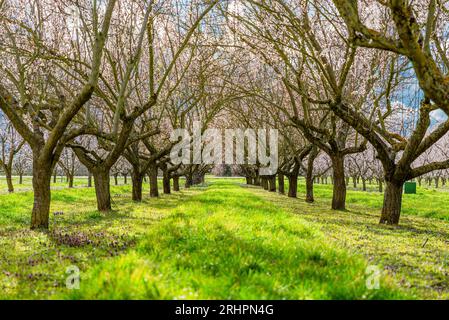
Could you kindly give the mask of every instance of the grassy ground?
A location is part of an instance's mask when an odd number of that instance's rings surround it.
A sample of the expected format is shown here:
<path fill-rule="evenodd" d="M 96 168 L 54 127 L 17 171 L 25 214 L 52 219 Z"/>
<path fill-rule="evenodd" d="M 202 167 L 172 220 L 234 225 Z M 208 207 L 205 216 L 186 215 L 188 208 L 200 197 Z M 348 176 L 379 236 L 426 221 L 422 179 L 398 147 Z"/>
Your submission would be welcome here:
<path fill-rule="evenodd" d="M 310 205 L 302 201 L 304 186 L 301 180 L 298 199 L 292 199 L 256 188 L 242 186 L 243 179 L 208 179 L 210 185 L 155 199 L 146 198 L 140 205 L 130 200 L 130 185 L 112 187 L 115 211 L 107 215 L 96 213 L 94 189 L 54 189 L 51 212 L 63 211 L 64 215 L 52 216 L 52 226 L 48 235 L 27 230 L 32 199 L 32 192 L 0 195 L 0 298 L 65 298 L 136 299 L 145 298 L 168 299 L 196 298 L 247 299 L 257 298 L 290 299 L 382 299 L 412 297 L 425 298 L 449 298 L 449 256 L 447 226 L 447 193 L 419 188 L 418 195 L 407 195 L 404 200 L 404 212 L 399 229 L 377 225 L 382 196 L 375 192 L 348 191 L 348 212 L 334 212 L 330 210 L 331 186 L 316 185 L 316 204 Z M 367 265 L 377 265 L 384 270 L 379 290 L 367 290 Z M 67 270 L 68 266 L 77 266 L 81 272 L 81 290 L 66 289 Z"/>
<path fill-rule="evenodd" d="M 30 191 L 32 190 L 32 177 L 28 176 L 23 177 L 22 184 L 19 184 L 19 177 L 13 176 L 13 182 L 15 191 L 19 192 Z M 55 183 L 52 177 L 51 184 L 52 189 L 56 190 L 63 189 L 68 187 L 68 183 L 65 177 L 58 176 Z M 74 182 L 74 188 L 87 187 L 88 181 L 88 177 L 75 177 Z M 5 177 L 0 175 L 0 194 L 8 193 L 8 189 Z M 124 178 L 119 176 L 118 181 L 119 185 L 124 183 Z M 115 183 L 114 179 L 111 176 L 111 184 Z M 132 178 L 128 177 L 128 183 L 131 183 L 131 179 Z"/>
<path fill-rule="evenodd" d="M 348 210 L 341 212 L 329 210 L 332 196 L 332 185 L 315 185 L 315 204 L 305 204 L 305 185 L 300 181 L 298 199 L 292 199 L 256 188 L 249 188 L 253 194 L 260 196 L 285 210 L 296 213 L 302 218 L 324 233 L 329 240 L 358 254 L 363 254 L 370 263 L 380 264 L 383 268 L 394 280 L 395 284 L 420 298 L 433 299 L 449 299 L 449 234 L 448 230 L 449 210 L 449 195 L 445 189 L 424 188 L 418 187 L 417 195 L 404 195 L 402 215 L 399 228 L 378 225 L 383 196 L 372 188 L 372 192 L 365 192 L 357 191 L 350 187 L 347 196 L 347 206 Z"/>
<path fill-rule="evenodd" d="M 407 215 L 415 215 L 425 217 L 430 217 L 445 220 L 449 222 L 449 188 L 445 187 L 436 188 L 422 185 L 422 187 L 417 186 L 417 194 L 404 194 L 402 210 L 402 214 Z M 377 191 L 378 189 L 377 185 L 368 185 L 368 192 L 364 192 L 360 190 L 361 184 L 358 189 L 354 189 L 351 182 L 348 187 L 347 200 L 348 205 L 353 208 L 358 208 L 362 210 L 368 208 L 378 211 L 382 208 L 383 198 L 383 194 Z M 315 184 L 315 194 L 317 199 L 328 200 L 332 200 L 332 185 Z M 299 192 L 305 192 L 305 186 L 301 178 L 299 185 Z M 288 182 L 286 179 L 286 184 L 288 187 Z"/>
<path fill-rule="evenodd" d="M 449 221 L 449 186 L 441 187 L 437 188 L 423 184 L 422 187 L 417 186 L 417 195 L 404 195 L 404 198 L 402 211 L 404 215 L 416 215 L 441 219 Z M 353 188 L 351 179 L 348 189 L 347 202 L 351 207 L 359 207 L 363 208 L 368 207 L 376 210 L 380 210 L 382 206 L 383 194 L 379 193 L 377 185 L 367 185 L 368 192 L 362 192 L 360 183 L 357 188 Z M 315 184 L 315 198 L 328 201 L 332 198 L 332 185 L 320 184 Z M 31 177 L 24 177 L 22 185 L 18 184 L 18 177 L 14 177 L 15 188 L 17 192 L 32 191 Z M 58 177 L 56 183 L 52 183 L 52 189 L 58 190 L 67 188 L 68 184 L 65 177 Z M 75 177 L 74 184 L 75 188 L 87 187 L 87 177 Z M 7 193 L 7 185 L 4 176 L 0 176 L 0 195 Z M 305 186 L 303 179 L 299 179 L 299 193 L 304 192 Z M 124 181 L 123 177 L 119 177 L 118 180 L 119 185 L 123 185 Z M 288 187 L 288 180 L 285 179 L 286 191 Z M 111 186 L 116 182 L 111 177 Z M 131 183 L 130 176 L 127 183 Z"/>
<path fill-rule="evenodd" d="M 52 228 L 48 235 L 27 230 L 32 194 L 28 192 L 0 196 L 0 298 L 85 298 L 114 299 L 145 298 L 168 299 L 195 298 L 250 299 L 254 298 L 293 299 L 342 299 L 403 298 L 405 294 L 393 286 L 390 277 L 382 277 L 379 291 L 366 288 L 366 273 L 367 261 L 360 255 L 356 255 L 329 242 L 319 230 L 296 214 L 264 199 L 265 195 L 255 195 L 252 190 L 242 188 L 236 180 L 220 180 L 207 187 L 193 189 L 158 199 L 147 199 L 141 204 L 132 203 L 129 198 L 130 186 L 113 187 L 115 212 L 105 216 L 96 212 L 94 194 L 92 189 L 57 190 L 53 192 L 52 211 L 64 211 L 64 215 L 53 218 Z M 82 271 L 80 290 L 67 290 L 66 285 L 66 269 L 74 264 Z"/>

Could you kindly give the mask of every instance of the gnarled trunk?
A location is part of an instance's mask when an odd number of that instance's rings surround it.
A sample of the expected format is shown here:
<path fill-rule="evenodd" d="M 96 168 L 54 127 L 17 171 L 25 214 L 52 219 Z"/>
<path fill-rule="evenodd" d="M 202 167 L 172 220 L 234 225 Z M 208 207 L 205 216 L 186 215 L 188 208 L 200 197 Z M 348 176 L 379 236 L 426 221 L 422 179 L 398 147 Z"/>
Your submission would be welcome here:
<path fill-rule="evenodd" d="M 337 155 L 332 157 L 333 173 L 333 178 L 334 182 L 333 189 L 332 210 L 345 210 L 346 194 L 346 185 L 344 169 L 344 156 Z"/>
<path fill-rule="evenodd" d="M 193 185 L 197 185 L 204 184 L 205 180 L 205 174 L 198 172 L 194 172 L 192 176 L 192 183 Z"/>
<path fill-rule="evenodd" d="M 173 179 L 173 189 L 175 192 L 179 192 L 180 191 L 179 180 L 180 177 L 178 176 L 174 176 Z"/>
<path fill-rule="evenodd" d="M 279 192 L 281 194 L 285 194 L 285 186 L 284 175 L 282 174 L 278 174 L 278 178 Z"/>
<path fill-rule="evenodd" d="M 51 164 L 47 162 L 43 163 L 37 160 L 38 155 L 35 155 L 33 161 L 33 177 L 32 181 L 34 193 L 34 200 L 32 212 L 31 229 L 48 229 L 49 225 L 49 215 L 51 195 L 50 187 L 51 181 L 52 171 Z"/>
<path fill-rule="evenodd" d="M 74 186 L 74 176 L 72 175 L 68 175 L 68 182 L 69 188 L 73 188 Z"/>
<path fill-rule="evenodd" d="M 269 191 L 272 192 L 276 192 L 276 177 L 275 175 L 268 178 L 269 187 Z"/>
<path fill-rule="evenodd" d="M 298 174 L 292 173 L 294 174 L 292 174 L 288 176 L 289 184 L 289 189 L 288 196 L 292 198 L 296 198 L 297 197 L 298 179 Z"/>
<path fill-rule="evenodd" d="M 193 182 L 192 181 L 193 179 L 191 174 L 186 174 L 185 177 L 185 188 L 187 188 L 187 189 L 191 187 Z"/>
<path fill-rule="evenodd" d="M 363 191 L 367 191 L 366 180 L 367 179 L 362 178 L 362 189 Z"/>
<path fill-rule="evenodd" d="M 88 187 L 91 188 L 92 186 L 92 175 L 90 171 L 88 171 Z"/>
<path fill-rule="evenodd" d="M 8 190 L 9 193 L 13 193 L 14 192 L 14 188 L 13 183 L 11 171 L 7 168 L 4 168 Z"/>
<path fill-rule="evenodd" d="M 252 178 L 248 176 L 246 178 L 246 183 L 247 185 L 251 185 L 252 183 Z"/>
<path fill-rule="evenodd" d="M 158 186 L 158 177 L 157 175 L 158 171 L 158 167 L 156 163 L 154 163 L 150 165 L 149 170 L 150 193 L 150 197 L 159 197 Z"/>
<path fill-rule="evenodd" d="M 144 175 L 137 172 L 133 171 L 131 175 L 132 183 L 132 200 L 134 201 L 141 202 L 142 200 L 142 188 Z"/>
<path fill-rule="evenodd" d="M 255 178 L 253 180 L 255 186 L 261 186 L 261 182 L 260 177 L 258 172 L 257 171 Z"/>
<path fill-rule="evenodd" d="M 163 175 L 163 193 L 166 194 L 171 194 L 170 176 L 168 170 L 164 170 Z"/>
<path fill-rule="evenodd" d="M 387 179 L 384 197 L 384 201 L 382 211 L 380 222 L 381 224 L 396 225 L 400 222 L 399 221 L 401 211 L 403 191 L 403 182 L 388 181 Z"/>
<path fill-rule="evenodd" d="M 313 171 L 314 157 L 310 157 L 312 158 L 309 158 L 308 163 L 306 175 L 306 202 L 311 203 L 315 202 L 314 201 L 314 189 L 313 191 L 314 186 Z"/>
<path fill-rule="evenodd" d="M 105 212 L 111 211 L 112 207 L 111 206 L 110 185 L 110 181 L 109 170 L 103 168 L 99 169 L 91 170 L 94 177 L 95 191 L 96 192 L 97 206 L 98 211 Z"/>
<path fill-rule="evenodd" d="M 309 169 L 306 175 L 306 202 L 311 203 L 315 202 L 314 201 L 314 189 L 313 191 L 314 185 L 314 181 L 312 173 L 311 173 Z"/>
<path fill-rule="evenodd" d="M 267 177 L 261 177 L 261 184 L 263 188 L 263 189 L 268 191 L 269 190 L 269 186 Z"/>

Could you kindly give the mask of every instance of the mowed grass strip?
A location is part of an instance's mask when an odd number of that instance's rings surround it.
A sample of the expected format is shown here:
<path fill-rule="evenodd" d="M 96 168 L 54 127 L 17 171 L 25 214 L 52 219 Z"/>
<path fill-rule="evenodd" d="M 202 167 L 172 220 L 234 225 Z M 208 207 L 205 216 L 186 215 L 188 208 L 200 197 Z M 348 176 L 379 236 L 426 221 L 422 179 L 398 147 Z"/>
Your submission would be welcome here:
<path fill-rule="evenodd" d="M 402 215 L 411 215 L 429 218 L 434 218 L 449 221 L 449 186 L 441 186 L 437 188 L 423 184 L 417 187 L 417 194 L 403 194 Z M 360 182 L 355 189 L 351 180 L 347 188 L 347 204 L 349 208 L 362 211 L 365 210 L 380 212 L 382 207 L 384 194 L 378 191 L 378 185 L 372 184 L 367 184 L 367 191 L 361 191 L 362 185 Z M 331 202 L 333 185 L 329 184 L 314 183 L 314 189 L 315 199 L 319 201 Z M 305 197 L 305 182 L 304 178 L 298 178 L 298 197 Z M 285 178 L 285 183 L 286 193 L 288 190 L 288 180 Z"/>
<path fill-rule="evenodd" d="M 71 299 L 382 299 L 403 298 L 404 294 L 392 287 L 388 278 L 382 276 L 379 290 L 369 290 L 366 286 L 366 259 L 331 244 L 321 233 L 300 217 L 265 200 L 263 195 L 256 195 L 241 187 L 234 180 L 214 180 L 211 186 L 192 196 L 185 198 L 164 214 L 163 218 L 151 225 L 135 247 L 120 255 L 91 266 L 83 271 L 80 290 L 68 291 L 60 297 Z M 148 216 L 152 215 L 151 202 L 148 207 Z"/>
<path fill-rule="evenodd" d="M 293 199 L 286 196 L 268 192 L 256 187 L 245 188 L 256 196 L 262 197 L 283 210 L 294 213 L 324 233 L 328 241 L 359 254 L 364 255 L 371 264 L 379 265 L 383 270 L 384 274 L 388 274 L 397 286 L 422 299 L 449 299 L 449 236 L 447 208 L 444 204 L 449 198 L 449 193 L 419 189 L 419 193 L 415 195 L 404 195 L 404 206 L 399 227 L 379 225 L 380 209 L 376 204 L 381 204 L 381 195 L 356 191 L 348 191 L 347 211 L 330 211 L 332 191 L 329 185 L 315 185 L 316 192 L 315 203 L 311 204 L 305 202 L 305 187 L 300 185 L 297 199 Z M 435 214 L 430 214 L 436 207 L 440 207 Z M 424 194 L 421 201 L 421 193 Z M 429 196 L 434 193 L 435 197 Z"/>
<path fill-rule="evenodd" d="M 99 213 L 96 209 L 95 190 L 91 188 L 52 190 L 52 197 L 49 233 L 44 233 L 30 230 L 29 228 L 33 196 L 32 192 L 23 192 L 0 195 L 0 299 L 44 299 L 53 298 L 67 292 L 66 281 L 68 276 L 67 267 L 77 266 L 83 273 L 106 259 L 120 255 L 134 247 L 142 236 L 155 224 L 168 215 L 172 209 L 198 192 L 194 190 L 180 192 L 167 196 L 161 195 L 160 199 L 149 199 L 148 194 L 148 184 L 144 184 L 145 197 L 143 203 L 134 203 L 131 199 L 131 189 L 130 185 L 112 187 L 113 212 L 107 214 Z M 61 213 L 53 216 L 54 212 Z"/>

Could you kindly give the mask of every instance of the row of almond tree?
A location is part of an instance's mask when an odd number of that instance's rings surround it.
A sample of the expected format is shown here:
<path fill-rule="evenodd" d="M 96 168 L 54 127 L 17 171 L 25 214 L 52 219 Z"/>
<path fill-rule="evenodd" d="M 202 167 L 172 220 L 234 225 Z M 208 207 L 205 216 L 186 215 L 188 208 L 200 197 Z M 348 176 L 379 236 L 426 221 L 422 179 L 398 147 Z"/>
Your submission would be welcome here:
<path fill-rule="evenodd" d="M 134 201 L 141 201 L 143 178 L 149 176 L 151 196 L 157 196 L 157 175 L 162 171 L 165 185 L 172 179 L 179 186 L 179 176 L 185 176 L 188 185 L 202 181 L 210 165 L 174 165 L 169 156 L 174 144 L 169 138 L 174 129 L 186 129 L 192 133 L 195 121 L 200 122 L 202 132 L 209 128 L 275 128 L 279 130 L 280 165 L 278 175 L 289 178 L 292 196 L 296 196 L 298 176 L 303 173 L 307 180 L 307 201 L 313 201 L 313 177 L 331 174 L 334 187 L 332 208 L 339 211 L 345 208 L 347 176 L 354 170 L 370 172 L 386 185 L 380 223 L 399 224 L 404 182 L 448 169 L 447 146 L 449 95 L 447 44 L 448 11 L 444 2 L 433 0 L 404 1 L 304 0 L 207 0 L 122 0 L 16 1 L 0 0 L 0 118 L 2 134 L 2 167 L 10 177 L 15 157 L 21 157 L 21 149 L 30 148 L 34 195 L 31 229 L 49 228 L 50 188 L 52 176 L 57 166 L 69 176 L 75 175 L 70 161 L 79 160 L 93 178 L 99 211 L 111 210 L 110 177 L 125 159 L 130 166 Z M 259 180 L 257 166 L 249 165 L 239 167 L 250 183 Z M 272 181 L 276 177 L 262 177 L 262 181 Z M 24 168 L 27 156 L 18 165 Z"/>
<path fill-rule="evenodd" d="M 167 157 L 157 161 L 160 178 L 162 175 L 163 189 L 164 194 L 171 194 L 172 184 L 176 192 L 180 190 L 180 176 L 186 176 L 184 187 L 189 188 L 194 184 L 204 182 L 206 172 L 218 176 L 227 177 L 235 175 L 246 177 L 247 184 L 259 185 L 269 188 L 269 183 L 272 182 L 271 191 L 278 191 L 283 194 L 287 193 L 291 197 L 297 198 L 298 186 L 289 187 L 286 193 L 285 180 L 292 175 L 284 168 L 280 168 L 277 175 L 278 181 L 274 183 L 271 176 L 267 181 L 268 185 L 257 174 L 257 166 L 216 165 L 212 166 L 197 166 L 190 172 L 181 173 L 187 166 L 173 166 Z M 355 190 L 384 192 L 384 174 L 381 162 L 377 159 L 373 148 L 368 145 L 367 150 L 345 157 L 345 174 L 346 186 L 350 186 Z M 13 193 L 15 189 L 14 174 L 18 185 L 24 185 L 24 176 L 30 175 L 32 171 L 32 152 L 16 134 L 11 135 L 11 127 L 5 123 L 6 132 L 0 132 L 1 150 L 8 150 L 10 145 L 15 146 L 9 150 L 17 150 L 11 153 L 3 153 L 0 158 L 1 171 L 4 175 L 8 192 Z M 66 148 L 61 155 L 60 159 L 53 173 L 53 183 L 66 183 L 69 189 L 76 186 L 87 187 L 93 187 L 93 177 L 91 173 L 79 160 L 76 155 L 70 148 Z M 333 184 L 332 164 L 330 159 L 324 152 L 319 152 L 317 155 L 300 163 L 298 176 L 304 177 L 307 181 L 306 198 L 307 202 L 314 202 L 313 189 L 314 183 L 323 184 Z M 133 169 L 132 165 L 122 156 L 110 170 L 111 180 L 115 185 L 132 183 Z M 438 188 L 447 186 L 449 179 L 449 169 L 444 170 L 436 170 L 415 179 L 417 185 Z M 427 164 L 442 155 L 434 152 L 438 148 L 434 148 L 419 158 Z M 147 173 L 142 180 L 150 184 L 154 182 Z M 197 178 L 193 179 L 194 172 Z M 167 161 L 167 166 L 163 165 Z M 159 192 L 154 189 L 156 194 Z"/>

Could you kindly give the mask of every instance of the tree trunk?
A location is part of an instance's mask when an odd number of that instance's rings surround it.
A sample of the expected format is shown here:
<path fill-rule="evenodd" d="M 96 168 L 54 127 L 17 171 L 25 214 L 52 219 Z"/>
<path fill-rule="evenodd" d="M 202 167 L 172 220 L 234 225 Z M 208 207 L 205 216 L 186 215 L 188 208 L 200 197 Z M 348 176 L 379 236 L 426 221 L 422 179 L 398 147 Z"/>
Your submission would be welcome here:
<path fill-rule="evenodd" d="M 144 175 L 137 172 L 133 170 L 131 174 L 132 184 L 132 200 L 137 202 L 141 202 L 142 200 L 142 188 Z"/>
<path fill-rule="evenodd" d="M 180 177 L 178 176 L 174 176 L 173 179 L 173 189 L 175 192 L 179 192 L 180 191 L 179 180 Z"/>
<path fill-rule="evenodd" d="M 314 201 L 314 192 L 313 187 L 314 189 L 314 183 L 313 174 L 312 170 L 308 170 L 306 174 L 306 202 L 309 203 L 313 203 Z"/>
<path fill-rule="evenodd" d="M 185 188 L 187 188 L 187 189 L 191 187 L 192 185 L 192 175 L 190 174 L 186 174 L 185 177 Z"/>
<path fill-rule="evenodd" d="M 311 203 L 315 202 L 314 201 L 314 189 L 313 191 L 314 185 L 313 172 L 313 168 L 315 157 L 310 157 L 308 161 L 307 167 L 306 178 L 306 202 Z"/>
<path fill-rule="evenodd" d="M 251 185 L 252 184 L 252 180 L 251 177 L 247 176 L 246 179 L 246 183 L 247 185 Z"/>
<path fill-rule="evenodd" d="M 13 183 L 11 171 L 8 169 L 4 168 L 6 179 L 8 190 L 9 193 L 13 193 L 14 192 L 14 188 Z"/>
<path fill-rule="evenodd" d="M 57 172 L 55 169 L 53 176 L 53 183 L 56 183 L 57 181 Z"/>
<path fill-rule="evenodd" d="M 95 189 L 97 202 L 97 207 L 98 211 L 103 212 L 107 212 L 112 210 L 111 204 L 110 187 L 110 181 L 109 170 L 103 168 L 101 169 L 96 169 L 92 171 L 94 178 Z"/>
<path fill-rule="evenodd" d="M 90 171 L 88 171 L 88 188 L 91 188 L 92 186 L 92 175 Z"/>
<path fill-rule="evenodd" d="M 265 176 L 261 178 L 261 182 L 263 189 L 267 191 L 269 190 L 269 186 L 267 176 L 266 178 Z"/>
<path fill-rule="evenodd" d="M 439 188 L 439 182 L 440 178 L 438 177 L 436 177 L 435 180 L 435 184 L 436 188 Z"/>
<path fill-rule="evenodd" d="M 192 183 L 193 185 L 197 185 L 204 184 L 205 180 L 205 175 L 202 173 L 198 172 L 194 172 L 192 176 Z"/>
<path fill-rule="evenodd" d="M 402 203 L 403 183 L 398 182 L 386 181 L 386 187 L 384 196 L 384 200 L 380 222 L 381 224 L 398 225 L 400 216 Z"/>
<path fill-rule="evenodd" d="M 332 210 L 345 210 L 346 194 L 346 186 L 344 168 L 344 157 L 340 156 L 334 156 L 330 159 L 332 159 L 333 170 L 334 184 L 333 189 Z"/>
<path fill-rule="evenodd" d="M 150 193 L 150 197 L 159 197 L 158 186 L 158 175 L 157 177 L 158 171 L 158 167 L 155 162 L 150 166 L 149 171 Z"/>
<path fill-rule="evenodd" d="M 51 169 L 51 164 L 47 163 L 40 163 L 37 159 L 33 159 L 33 179 L 32 181 L 34 193 L 34 202 L 32 212 L 31 229 L 48 229 L 49 225 L 49 215 L 51 195 L 50 187 L 51 181 L 52 170 Z M 38 158 L 38 155 L 33 156 Z"/>
<path fill-rule="evenodd" d="M 272 176 L 268 178 L 269 187 L 269 191 L 272 192 L 276 192 L 276 175 Z"/>
<path fill-rule="evenodd" d="M 367 191 L 366 180 L 367 179 L 362 178 L 362 189 L 363 191 Z"/>
<path fill-rule="evenodd" d="M 288 196 L 292 198 L 296 198 L 297 196 L 298 179 L 298 175 L 296 174 L 290 174 L 292 175 L 288 176 L 289 184 L 289 189 Z"/>
<path fill-rule="evenodd" d="M 278 174 L 278 178 L 279 192 L 281 194 L 285 194 L 285 186 L 284 175 L 282 174 Z"/>
<path fill-rule="evenodd" d="M 166 194 L 171 194 L 170 178 L 170 174 L 169 174 L 168 170 L 164 170 L 163 175 L 163 193 Z"/>
<path fill-rule="evenodd" d="M 357 187 L 357 179 L 354 175 L 352 178 L 353 182 L 353 186 L 355 190 Z"/>
<path fill-rule="evenodd" d="M 19 173 L 19 184 L 22 185 L 23 183 L 23 173 Z"/>
<path fill-rule="evenodd" d="M 68 175 L 68 184 L 69 188 L 73 188 L 74 186 L 74 176 L 72 175 Z"/>
<path fill-rule="evenodd" d="M 260 186 L 261 184 L 260 177 L 258 173 L 257 173 L 255 178 L 254 179 L 254 185 L 256 186 Z"/>
<path fill-rule="evenodd" d="M 116 187 L 118 184 L 118 173 L 117 173 L 115 174 L 114 175 L 114 183 Z"/>
<path fill-rule="evenodd" d="M 378 181 L 379 181 L 379 192 L 382 193 L 383 191 L 383 182 L 380 178 Z"/>

